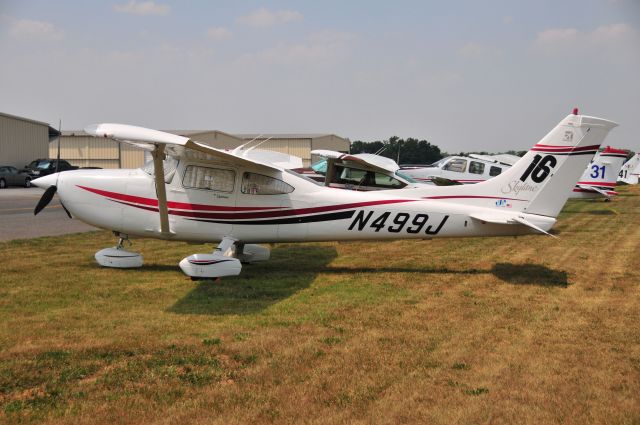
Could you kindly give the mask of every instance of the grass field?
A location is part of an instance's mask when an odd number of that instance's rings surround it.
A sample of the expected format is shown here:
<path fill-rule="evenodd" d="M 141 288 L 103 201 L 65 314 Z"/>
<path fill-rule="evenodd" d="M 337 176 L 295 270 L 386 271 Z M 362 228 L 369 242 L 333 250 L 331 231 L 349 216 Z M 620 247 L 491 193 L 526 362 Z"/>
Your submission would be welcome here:
<path fill-rule="evenodd" d="M 275 245 L 270 262 L 245 266 L 241 276 L 214 282 L 193 283 L 178 270 L 177 261 L 191 253 L 211 251 L 209 247 L 149 240 L 136 241 L 134 248 L 144 254 L 146 263 L 142 270 L 99 269 L 92 257 L 97 250 L 115 244 L 111 234 L 103 232 L 0 243 L 0 422 L 140 423 L 402 423 L 640 423 L 640 187 L 622 187 L 620 196 L 611 203 L 582 201 L 569 202 L 555 228 L 559 240 L 544 236 L 420 241 L 416 242 Z"/>

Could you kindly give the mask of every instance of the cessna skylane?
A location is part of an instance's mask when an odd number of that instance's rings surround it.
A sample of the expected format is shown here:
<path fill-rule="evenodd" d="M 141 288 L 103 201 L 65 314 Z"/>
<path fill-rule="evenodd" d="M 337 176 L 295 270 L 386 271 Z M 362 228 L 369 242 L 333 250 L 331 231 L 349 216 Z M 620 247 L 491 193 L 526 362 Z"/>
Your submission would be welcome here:
<path fill-rule="evenodd" d="M 193 254 L 183 259 L 179 265 L 183 272 L 194 279 L 206 279 L 240 274 L 242 263 L 268 260 L 271 251 L 260 243 L 353 240 L 428 239 L 438 237 L 467 237 L 521 235 L 535 233 L 547 234 L 581 174 L 615 123 L 604 119 L 579 115 L 576 108 L 512 167 L 490 180 L 472 185 L 447 186 L 425 189 L 421 187 L 362 192 L 327 187 L 284 168 L 210 147 L 184 137 L 139 127 L 117 124 L 96 124 L 84 129 L 88 134 L 138 146 L 151 151 L 153 161 L 142 169 L 123 170 L 80 170 L 54 174 L 34 180 L 32 184 L 46 189 L 34 212 L 38 214 L 48 203 L 56 192 L 69 215 L 97 227 L 112 230 L 119 239 L 117 246 L 99 251 L 95 257 L 101 266 L 122 268 L 142 266 L 143 256 L 124 248 L 124 243 L 131 237 L 151 237 L 166 240 L 219 243 L 213 252 Z"/>

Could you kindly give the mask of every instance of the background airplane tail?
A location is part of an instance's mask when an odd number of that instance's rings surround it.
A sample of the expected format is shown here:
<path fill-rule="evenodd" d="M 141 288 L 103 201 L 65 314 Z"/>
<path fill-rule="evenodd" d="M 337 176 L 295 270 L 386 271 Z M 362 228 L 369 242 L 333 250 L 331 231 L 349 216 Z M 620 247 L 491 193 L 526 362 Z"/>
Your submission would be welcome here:
<path fill-rule="evenodd" d="M 626 184 L 639 184 L 640 168 L 640 153 L 637 153 L 623 165 L 618 176 L 618 180 L 616 181 Z"/>
<path fill-rule="evenodd" d="M 584 192 L 591 193 L 596 192 L 606 196 L 615 195 L 614 189 L 616 185 L 617 178 L 626 159 L 628 152 L 624 150 L 612 148 L 608 145 L 603 151 L 597 153 L 580 178 L 575 188 L 573 188 L 573 192 Z"/>
<path fill-rule="evenodd" d="M 505 211 L 518 211 L 552 217 L 556 217 L 566 202 L 573 188 L 611 129 L 618 125 L 613 122 L 599 118 L 580 115 L 575 111 L 564 119 L 510 168 L 501 174 L 489 180 L 470 186 L 459 186 L 447 187 L 447 196 L 424 196 L 425 199 L 446 199 L 450 201 L 479 206 L 499 208 Z"/>

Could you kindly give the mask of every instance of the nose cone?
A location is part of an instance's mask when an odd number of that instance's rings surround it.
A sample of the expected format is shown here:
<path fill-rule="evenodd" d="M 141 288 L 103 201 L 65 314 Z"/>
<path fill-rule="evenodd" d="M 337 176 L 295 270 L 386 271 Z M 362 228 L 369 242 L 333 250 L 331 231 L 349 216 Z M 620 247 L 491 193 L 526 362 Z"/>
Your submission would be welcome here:
<path fill-rule="evenodd" d="M 58 175 L 61 173 L 54 173 L 49 175 L 41 177 L 31 181 L 31 184 L 43 189 L 47 189 L 51 186 L 56 185 L 57 179 L 58 181 Z"/>

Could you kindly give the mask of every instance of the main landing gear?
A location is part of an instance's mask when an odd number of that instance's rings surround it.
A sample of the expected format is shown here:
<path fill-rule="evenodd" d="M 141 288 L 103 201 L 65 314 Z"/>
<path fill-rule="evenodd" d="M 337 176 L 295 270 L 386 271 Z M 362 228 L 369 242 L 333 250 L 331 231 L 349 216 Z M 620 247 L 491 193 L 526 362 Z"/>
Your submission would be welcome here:
<path fill-rule="evenodd" d="M 118 243 L 115 247 L 107 248 L 97 252 L 95 256 L 96 261 L 102 266 L 116 268 L 137 268 L 143 266 L 143 258 L 141 254 L 129 251 L 124 248 L 126 242 L 130 247 L 131 243 L 128 239 L 128 235 L 115 232 L 113 233 L 119 237 Z"/>
<path fill-rule="evenodd" d="M 193 254 L 183 259 L 179 264 L 182 271 L 193 279 L 212 279 L 227 276 L 234 276 L 239 274 L 243 263 L 250 263 L 269 260 L 270 250 L 263 246 L 251 244 L 244 244 L 232 237 L 224 237 L 213 253 Z M 100 266 L 116 268 L 136 268 L 143 266 L 143 258 L 141 254 L 125 249 L 125 245 L 131 246 L 128 235 L 114 232 L 118 238 L 118 244 L 114 247 L 103 249 L 95 254 L 96 260 Z"/>
<path fill-rule="evenodd" d="M 242 267 L 242 263 L 248 263 L 268 260 L 270 256 L 270 249 L 258 245 L 244 244 L 233 238 L 229 237 L 224 237 L 212 254 L 193 254 L 183 259 L 179 264 L 182 271 L 193 279 L 208 279 L 226 276 L 234 276 L 239 274 Z"/>

